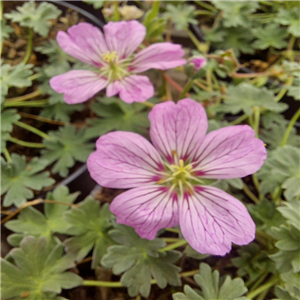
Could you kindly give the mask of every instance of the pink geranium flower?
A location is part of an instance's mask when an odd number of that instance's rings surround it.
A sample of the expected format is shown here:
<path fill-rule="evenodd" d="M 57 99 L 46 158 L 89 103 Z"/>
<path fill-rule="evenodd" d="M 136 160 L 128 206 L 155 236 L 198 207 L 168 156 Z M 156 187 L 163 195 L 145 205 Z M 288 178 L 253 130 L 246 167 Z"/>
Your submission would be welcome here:
<path fill-rule="evenodd" d="M 198 56 L 200 57 L 195 57 L 190 60 L 190 64 L 191 63 L 193 64 L 195 69 L 198 70 L 204 66 L 205 66 L 207 62 L 205 58 L 203 57 L 202 57 Z"/>
<path fill-rule="evenodd" d="M 102 89 L 106 88 L 106 95 L 109 97 L 119 94 L 121 99 L 128 103 L 145 101 L 153 96 L 155 90 L 148 77 L 134 74 L 154 68 L 163 70 L 176 67 L 185 64 L 187 60 L 181 59 L 184 54 L 181 46 L 167 42 L 153 44 L 134 55 L 134 52 L 145 38 L 146 32 L 146 28 L 140 23 L 134 20 L 132 21 L 110 22 L 104 26 L 104 36 L 98 28 L 86 23 L 81 23 L 68 29 L 68 34 L 62 31 L 58 31 L 57 38 L 58 43 L 63 50 L 70 55 L 96 68 L 94 71 L 84 70 L 75 70 L 53 77 L 50 81 L 51 86 L 57 93 L 63 93 L 65 102 L 69 104 L 74 104 L 83 102 L 89 99 Z"/>
<path fill-rule="evenodd" d="M 242 245 L 248 244 L 255 238 L 255 225 L 246 208 L 240 201 L 223 191 L 211 185 L 207 185 L 204 179 L 226 179 L 243 177 L 255 172 L 261 167 L 266 156 L 266 151 L 262 141 L 254 137 L 254 131 L 248 125 L 231 126 L 210 132 L 205 136 L 208 125 L 205 111 L 200 104 L 191 99 L 183 99 L 176 104 L 170 101 L 156 105 L 148 115 L 151 123 L 150 134 L 153 145 L 140 135 L 130 132 L 117 131 L 106 134 L 99 138 L 97 142 L 97 150 L 88 157 L 88 168 L 92 178 L 104 187 L 132 189 L 125 192 L 115 198 L 111 204 L 110 209 L 117 217 L 117 222 L 134 227 L 137 233 L 143 238 L 154 239 L 158 230 L 163 228 L 175 226 L 179 224 L 183 235 L 192 247 L 199 252 L 217 255 L 224 255 L 231 250 L 231 243 Z"/>

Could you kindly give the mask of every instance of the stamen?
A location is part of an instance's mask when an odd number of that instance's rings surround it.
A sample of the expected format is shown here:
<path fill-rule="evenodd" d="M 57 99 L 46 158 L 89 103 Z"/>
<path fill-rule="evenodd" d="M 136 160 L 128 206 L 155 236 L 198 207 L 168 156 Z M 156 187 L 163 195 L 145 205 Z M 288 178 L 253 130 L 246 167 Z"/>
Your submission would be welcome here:
<path fill-rule="evenodd" d="M 116 52 L 117 51 L 109 52 L 109 51 L 106 53 L 101 55 L 101 56 L 104 61 L 110 63 L 108 62 L 113 62 L 118 60 L 118 56 Z"/>

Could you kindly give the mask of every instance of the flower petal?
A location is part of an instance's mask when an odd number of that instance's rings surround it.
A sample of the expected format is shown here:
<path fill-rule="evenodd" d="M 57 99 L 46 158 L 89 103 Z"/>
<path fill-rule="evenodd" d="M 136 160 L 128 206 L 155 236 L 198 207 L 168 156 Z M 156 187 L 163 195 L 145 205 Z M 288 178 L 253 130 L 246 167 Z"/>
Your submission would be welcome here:
<path fill-rule="evenodd" d="M 143 102 L 150 98 L 154 95 L 154 90 L 153 86 L 148 77 L 144 76 L 136 75 L 125 77 L 121 80 L 110 83 L 108 87 L 106 92 L 108 97 L 115 96 L 118 92 L 120 97 L 123 101 L 127 103 L 138 102 Z"/>
<path fill-rule="evenodd" d="M 197 160 L 197 164 L 194 164 L 196 170 L 197 170 L 196 174 L 205 178 L 220 179 L 226 179 L 243 177 L 255 173 L 262 165 L 267 155 L 265 147 L 263 142 L 255 137 L 255 133 L 251 127 L 247 125 L 237 125 L 223 128 L 211 132 L 206 136 L 198 150 L 195 160 Z"/>
<path fill-rule="evenodd" d="M 105 37 L 108 48 L 110 52 L 116 51 L 120 59 L 126 58 L 132 54 L 142 42 L 146 34 L 146 29 L 140 22 L 133 20 L 132 21 L 110 22 L 104 26 Z"/>
<path fill-rule="evenodd" d="M 135 72 L 142 72 L 152 68 L 164 70 L 172 68 L 186 64 L 186 60 L 182 59 L 184 52 L 181 45 L 165 42 L 167 43 L 159 43 L 153 44 L 137 53 L 132 62 L 130 66 L 130 69 Z"/>
<path fill-rule="evenodd" d="M 150 239 L 150 240 L 154 239 L 158 230 L 168 227 L 173 227 L 178 225 L 178 208 L 177 195 L 168 192 L 168 188 L 156 185 L 150 185 L 148 186 L 138 187 L 123 193 L 117 196 L 110 205 L 110 209 L 117 217 L 117 222 L 123 224 L 134 227 L 137 233 L 143 238 Z"/>
<path fill-rule="evenodd" d="M 173 162 L 173 154 L 175 150 L 179 159 L 185 159 L 192 158 L 195 148 L 199 147 L 199 143 L 203 140 L 208 126 L 206 114 L 204 108 L 194 100 L 186 98 L 186 99 L 181 100 L 176 104 L 170 101 L 156 105 L 151 111 L 149 115 L 149 119 L 151 124 L 150 131 L 151 140 L 159 152 L 171 163 Z"/>
<path fill-rule="evenodd" d="M 68 34 L 63 31 L 59 31 L 57 35 L 57 41 L 59 45 L 65 52 L 74 57 L 88 64 L 94 65 L 98 67 L 102 67 L 102 59 L 101 54 L 107 53 L 108 49 L 104 37 L 101 31 L 96 27 L 88 23 L 81 23 L 73 26 L 68 29 Z"/>
<path fill-rule="evenodd" d="M 112 188 L 130 188 L 155 182 L 161 179 L 159 172 L 164 170 L 161 159 L 157 151 L 145 138 L 135 133 L 129 132 L 116 131 L 104 135 L 97 140 L 96 144 L 97 150 L 89 156 L 87 163 L 88 168 L 91 176 L 96 182 L 102 186 Z"/>
<path fill-rule="evenodd" d="M 195 191 L 193 195 L 185 195 L 183 201 L 180 201 L 179 208 L 180 212 L 179 217 L 179 222 L 182 233 L 185 238 L 195 250 L 203 254 L 224 255 L 231 251 L 231 242 L 240 245 L 245 245 L 251 242 L 255 237 L 255 225 L 246 208 L 240 201 L 221 190 L 211 186 L 202 186 L 200 187 L 195 187 Z"/>
<path fill-rule="evenodd" d="M 83 102 L 89 99 L 101 90 L 107 86 L 107 80 L 101 77 L 100 74 L 91 71 L 85 70 L 73 70 L 63 74 L 53 77 L 50 81 L 50 85 L 52 89 L 59 93 L 64 93 L 64 99 L 66 103 L 71 104 L 75 104 Z"/>

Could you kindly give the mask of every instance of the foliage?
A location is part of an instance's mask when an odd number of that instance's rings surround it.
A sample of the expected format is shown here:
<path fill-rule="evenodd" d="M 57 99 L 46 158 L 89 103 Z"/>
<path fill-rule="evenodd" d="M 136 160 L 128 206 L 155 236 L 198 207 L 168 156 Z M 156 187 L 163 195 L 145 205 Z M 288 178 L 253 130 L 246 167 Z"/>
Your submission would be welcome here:
<path fill-rule="evenodd" d="M 11 33 L 13 32 L 13 28 L 10 26 L 6 24 L 6 20 L 4 19 L 2 19 L 1 22 L 1 41 L 3 41 L 3 40 L 8 38 L 10 34 Z"/>
<path fill-rule="evenodd" d="M 13 153 L 11 157 L 12 161 L 7 163 L 2 156 L 1 161 L 1 168 L 2 172 L 1 181 L 1 195 L 5 194 L 3 202 L 3 206 L 9 206 L 12 204 L 19 206 L 26 202 L 27 199 L 31 199 L 34 195 L 33 191 L 30 189 L 40 190 L 44 187 L 52 185 L 55 181 L 51 178 L 49 178 L 49 172 L 41 172 L 45 168 L 49 161 L 35 157 L 27 165 L 25 156 L 21 156 L 17 154 Z"/>
<path fill-rule="evenodd" d="M 274 20 L 280 24 L 289 26 L 288 27 L 288 32 L 297 37 L 300 37 L 300 16 L 299 7 L 294 7 L 289 11 L 285 9 L 280 9 L 278 14 L 276 18 Z"/>
<path fill-rule="evenodd" d="M 114 244 L 108 235 L 109 228 L 110 230 L 112 226 L 110 220 L 111 214 L 107 205 L 103 205 L 100 209 L 100 204 L 92 198 L 87 198 L 76 207 L 73 208 L 65 214 L 65 219 L 68 225 L 65 229 L 68 234 L 73 236 L 65 241 L 66 248 L 68 252 L 76 254 L 76 261 L 80 261 L 93 249 L 92 269 L 98 266 L 101 258 L 106 252 L 107 247 Z"/>
<path fill-rule="evenodd" d="M 12 20 L 12 22 L 19 22 L 23 26 L 31 28 L 37 33 L 43 36 L 47 36 L 50 28 L 51 24 L 49 20 L 58 18 L 57 17 L 62 13 L 57 7 L 49 3 L 43 2 L 36 8 L 35 2 L 28 2 L 21 6 L 17 7 L 18 11 L 14 11 L 10 13 L 5 14 L 5 17 Z"/>
<path fill-rule="evenodd" d="M 236 300 L 247 300 L 248 298 L 242 296 L 247 290 L 242 279 L 240 278 L 231 279 L 231 277 L 227 276 L 224 278 L 220 278 L 219 271 L 216 270 L 212 272 L 211 267 L 207 264 L 201 262 L 200 267 L 199 274 L 195 275 L 194 279 L 201 289 L 201 292 L 198 292 L 187 285 L 184 286 L 184 293 L 179 293 L 173 294 L 173 300 L 189 300 L 193 299 L 198 300 L 209 300 L 213 299 L 220 300 L 225 300 L 229 299 Z"/>
<path fill-rule="evenodd" d="M 9 109 L 1 111 L 1 152 L 3 152 L 3 151 L 6 146 L 6 140 L 8 140 L 10 136 L 10 134 L 9 134 L 13 129 L 13 124 L 17 122 L 20 118 L 20 116 L 21 115 L 17 114 L 17 110 L 13 109 Z"/>
<path fill-rule="evenodd" d="M 103 7 L 103 2 L 105 1 L 97 0 L 86 0 L 82 1 L 85 2 L 85 3 L 93 5 L 94 9 L 98 9 Z"/>
<path fill-rule="evenodd" d="M 44 203 L 44 214 L 32 207 L 28 207 L 21 211 L 17 220 L 12 220 L 5 223 L 5 227 L 16 233 L 9 236 L 7 241 L 14 246 L 18 246 L 23 238 L 29 235 L 37 238 L 43 237 L 47 239 L 48 243 L 56 244 L 56 240 L 53 235 L 55 233 L 67 233 L 68 222 L 63 217 L 64 212 L 69 209 L 69 205 L 62 205 L 73 203 L 79 193 L 70 194 L 68 188 L 64 186 L 59 186 L 52 192 L 47 193 L 46 198 L 48 200 L 56 201 L 59 203 Z"/>
<path fill-rule="evenodd" d="M 142 104 L 136 103 L 134 105 L 130 105 L 116 98 L 103 98 L 99 100 L 101 101 L 91 104 L 91 108 L 99 118 L 95 119 L 89 119 L 88 122 L 91 126 L 87 131 L 87 137 L 98 137 L 106 133 L 114 130 L 131 131 L 139 133 L 145 134 L 148 127 L 149 127 L 148 114 L 145 110 L 145 108 Z"/>
<path fill-rule="evenodd" d="M 70 125 L 61 128 L 57 131 L 49 131 L 49 139 L 44 140 L 44 142 L 46 149 L 42 151 L 42 157 L 47 160 L 49 164 L 56 162 L 52 168 L 52 173 L 59 173 L 59 175 L 63 177 L 67 176 L 69 172 L 69 168 L 73 166 L 76 161 L 85 162 L 93 147 L 93 144 L 87 142 L 87 138 L 85 135 L 85 130 L 83 129 L 77 131 L 76 128 Z"/>
<path fill-rule="evenodd" d="M 60 300 L 64 299 L 56 296 L 63 289 L 69 289 L 78 286 L 82 283 L 82 279 L 74 273 L 65 271 L 74 266 L 74 258 L 71 254 L 63 255 L 63 246 L 58 242 L 53 248 L 48 245 L 45 238 L 37 239 L 27 235 L 23 240 L 19 248 L 14 248 L 9 254 L 9 260 L 1 259 L 1 275 L 3 287 L 2 290 L 2 299 L 16 299 L 25 298 L 31 300 L 49 300 L 51 299 Z"/>
<path fill-rule="evenodd" d="M 110 231 L 110 235 L 113 240 L 121 245 L 110 246 L 107 250 L 107 254 L 102 258 L 101 263 L 104 267 L 112 268 L 113 273 L 117 275 L 124 273 L 121 277 L 120 283 L 127 287 L 129 296 L 134 297 L 140 293 L 143 297 L 148 297 L 150 292 L 151 284 L 151 277 L 157 280 L 157 285 L 161 288 L 165 288 L 168 283 L 172 285 L 180 285 L 180 281 L 178 276 L 179 268 L 172 264 L 180 258 L 180 253 L 176 251 L 159 252 L 159 250 L 165 246 L 164 241 L 160 239 L 148 240 L 140 238 L 134 231 L 134 229 L 123 225 L 115 225 L 115 230 Z"/>

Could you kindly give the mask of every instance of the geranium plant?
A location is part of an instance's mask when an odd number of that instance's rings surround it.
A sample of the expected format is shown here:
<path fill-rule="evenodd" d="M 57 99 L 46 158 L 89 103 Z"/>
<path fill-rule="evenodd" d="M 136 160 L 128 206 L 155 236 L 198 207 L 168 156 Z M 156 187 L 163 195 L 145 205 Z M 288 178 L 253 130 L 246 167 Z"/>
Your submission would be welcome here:
<path fill-rule="evenodd" d="M 1 298 L 5 300 L 94 299 L 228 300 L 249 299 L 296 300 L 300 298 L 300 232 L 299 117 L 299 83 L 300 79 L 298 16 L 297 3 L 277 1 L 191 1 L 138 1 L 134 5 L 119 1 L 84 1 L 105 18 L 106 24 L 96 21 L 74 8 L 63 9 L 63 3 L 30 2 L 20 3 L 1 2 L 1 52 L 1 148 L 2 242 L 1 275 L 2 285 Z M 62 180 L 70 181 L 86 163 L 88 171 L 83 182 L 96 186 L 86 198 L 78 198 L 84 187 L 60 184 Z"/>

